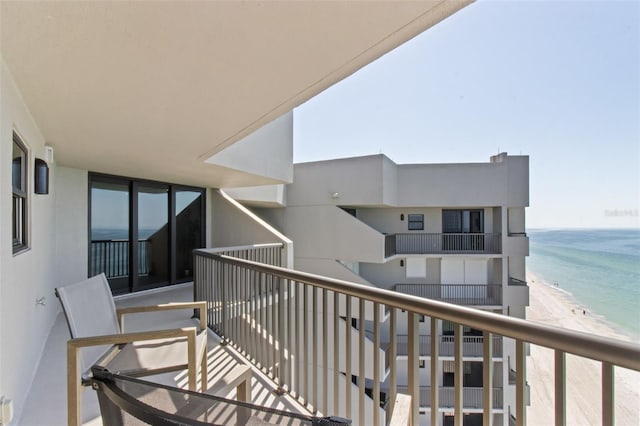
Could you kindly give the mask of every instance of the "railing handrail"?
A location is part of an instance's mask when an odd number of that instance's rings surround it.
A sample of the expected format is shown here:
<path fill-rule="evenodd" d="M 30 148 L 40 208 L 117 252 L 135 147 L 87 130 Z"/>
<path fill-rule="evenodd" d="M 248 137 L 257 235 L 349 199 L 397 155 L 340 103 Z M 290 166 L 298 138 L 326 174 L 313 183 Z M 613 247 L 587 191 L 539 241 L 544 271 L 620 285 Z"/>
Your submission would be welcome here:
<path fill-rule="evenodd" d="M 218 254 L 224 252 L 238 251 L 245 250 L 258 249 L 265 248 L 284 247 L 284 243 L 264 243 L 260 244 L 255 244 L 234 246 L 222 247 L 217 247 L 202 249 L 195 249 L 194 254 L 198 254 L 207 257 L 213 258 L 212 255 Z"/>
<path fill-rule="evenodd" d="M 251 268 L 257 271 L 276 275 L 280 277 L 390 306 L 394 308 L 407 310 L 420 314 L 469 326 L 507 337 L 554 349 L 599 361 L 603 361 L 640 372 L 640 345 L 607 337 L 607 338 L 578 331 L 565 329 L 457 305 L 427 299 L 346 281 L 240 259 L 224 255 L 214 254 L 198 248 L 194 253 L 212 258 L 223 263 Z"/>
<path fill-rule="evenodd" d="M 454 236 L 487 235 L 493 235 L 498 236 L 502 234 L 499 232 L 476 232 L 478 233 L 470 232 L 426 232 L 414 231 L 412 232 L 403 232 L 399 233 L 385 234 L 389 236 L 394 235 L 434 235 L 432 236 L 441 235 Z"/>

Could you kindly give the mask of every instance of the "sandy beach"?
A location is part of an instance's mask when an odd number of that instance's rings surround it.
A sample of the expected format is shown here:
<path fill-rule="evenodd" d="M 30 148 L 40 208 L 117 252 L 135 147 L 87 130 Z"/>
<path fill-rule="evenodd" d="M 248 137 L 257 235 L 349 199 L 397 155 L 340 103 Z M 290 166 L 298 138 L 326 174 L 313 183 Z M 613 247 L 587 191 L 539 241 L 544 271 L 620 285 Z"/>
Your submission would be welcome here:
<path fill-rule="evenodd" d="M 544 282 L 528 272 L 527 280 L 530 285 L 530 305 L 527 309 L 528 320 L 629 341 L 629 337 L 615 330 L 583 307 L 578 305 L 563 291 Z M 567 425 L 592 425 L 601 423 L 601 363 L 567 354 Z M 531 405 L 527 410 L 527 424 L 532 425 L 542 425 L 553 424 L 553 397 L 554 369 L 553 350 L 531 345 L 531 355 L 527 360 L 527 379 L 531 387 Z M 640 372 L 619 368 L 615 368 L 615 413 L 617 425 L 632 426 L 640 425 Z"/>

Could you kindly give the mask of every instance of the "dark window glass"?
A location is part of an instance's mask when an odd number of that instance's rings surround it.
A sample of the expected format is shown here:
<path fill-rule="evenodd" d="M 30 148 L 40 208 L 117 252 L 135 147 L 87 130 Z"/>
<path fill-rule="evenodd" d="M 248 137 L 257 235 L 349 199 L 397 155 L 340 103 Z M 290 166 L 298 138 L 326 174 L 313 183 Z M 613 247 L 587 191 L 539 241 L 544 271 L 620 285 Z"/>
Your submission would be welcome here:
<path fill-rule="evenodd" d="M 91 228 L 89 256 L 89 277 L 105 272 L 114 293 L 127 292 L 129 288 L 130 242 L 129 237 L 130 233 L 129 202 L 129 183 L 125 181 L 106 180 L 102 181 L 94 180 L 91 185 Z"/>
<path fill-rule="evenodd" d="M 183 281 L 191 280 L 193 276 L 193 256 L 192 251 L 197 248 L 203 248 L 204 244 L 202 240 L 203 231 L 202 226 L 203 196 L 202 191 L 176 190 L 175 196 L 176 198 L 176 280 Z"/>
<path fill-rule="evenodd" d="M 27 209 L 27 190 L 28 186 L 27 175 L 27 151 L 24 145 L 14 132 L 13 136 L 12 157 L 12 239 L 13 253 L 16 253 L 27 248 L 27 226 L 28 222 Z"/>
<path fill-rule="evenodd" d="M 424 215 L 422 214 L 409 214 L 408 217 L 408 230 L 424 230 Z"/>
<path fill-rule="evenodd" d="M 89 276 L 105 272 L 114 294 L 126 293 L 193 280 L 193 249 L 204 247 L 205 224 L 204 219 L 205 193 L 201 188 L 182 187 L 165 183 L 143 181 L 122 177 L 90 174 L 90 221 Z"/>
<path fill-rule="evenodd" d="M 169 243 L 170 239 L 169 216 L 169 188 L 165 186 L 152 186 L 140 185 L 137 190 L 137 232 L 138 280 L 137 284 L 140 289 L 152 286 L 169 281 Z"/>

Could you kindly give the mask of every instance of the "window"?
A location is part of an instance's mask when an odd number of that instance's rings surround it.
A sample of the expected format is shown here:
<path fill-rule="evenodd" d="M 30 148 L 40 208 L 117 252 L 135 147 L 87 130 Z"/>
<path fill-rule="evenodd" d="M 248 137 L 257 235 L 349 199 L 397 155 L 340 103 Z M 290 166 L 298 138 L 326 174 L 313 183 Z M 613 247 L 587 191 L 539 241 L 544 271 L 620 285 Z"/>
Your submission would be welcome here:
<path fill-rule="evenodd" d="M 422 214 L 409 214 L 408 217 L 408 230 L 424 230 L 424 215 Z"/>
<path fill-rule="evenodd" d="M 191 281 L 193 277 L 193 250 L 204 247 L 205 237 L 205 193 L 203 188 L 187 187 L 166 183 L 103 175 L 91 173 L 89 177 L 89 219 L 90 223 L 89 246 L 89 277 L 104 272 L 114 294 L 120 294 Z"/>
<path fill-rule="evenodd" d="M 28 189 L 27 169 L 28 159 L 27 149 L 17 135 L 14 132 L 13 136 L 12 159 L 12 231 L 13 253 L 17 253 L 27 248 L 28 201 L 27 197 Z"/>

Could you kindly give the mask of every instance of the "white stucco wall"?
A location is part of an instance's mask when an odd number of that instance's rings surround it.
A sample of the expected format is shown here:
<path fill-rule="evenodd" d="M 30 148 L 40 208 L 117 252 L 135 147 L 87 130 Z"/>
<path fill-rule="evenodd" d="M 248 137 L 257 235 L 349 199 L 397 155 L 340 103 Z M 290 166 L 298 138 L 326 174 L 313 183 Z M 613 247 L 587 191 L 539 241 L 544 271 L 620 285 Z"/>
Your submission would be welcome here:
<path fill-rule="evenodd" d="M 56 210 L 56 250 L 58 254 L 56 264 L 56 286 L 61 286 L 85 279 L 88 275 L 88 171 L 59 167 L 56 170 L 55 200 Z"/>
<path fill-rule="evenodd" d="M 29 388 L 31 384 L 48 334 L 58 312 L 58 305 L 53 294 L 56 273 L 55 220 L 55 191 L 56 169 L 50 164 L 50 182 L 48 195 L 37 195 L 33 193 L 33 167 L 35 158 L 44 158 L 44 139 L 3 61 L 0 72 L 0 200 L 0 287 L 0 395 L 13 399 L 16 418 L 20 415 Z M 28 151 L 28 233 L 29 249 L 14 256 L 12 252 L 12 186 L 11 171 L 12 143 L 14 130 L 20 136 Z M 36 305 L 36 299 L 44 297 L 46 305 Z"/>
<path fill-rule="evenodd" d="M 264 176 L 282 182 L 291 182 L 293 174 L 293 112 L 292 110 L 208 159 L 207 163 L 214 164 L 260 176 Z"/>

